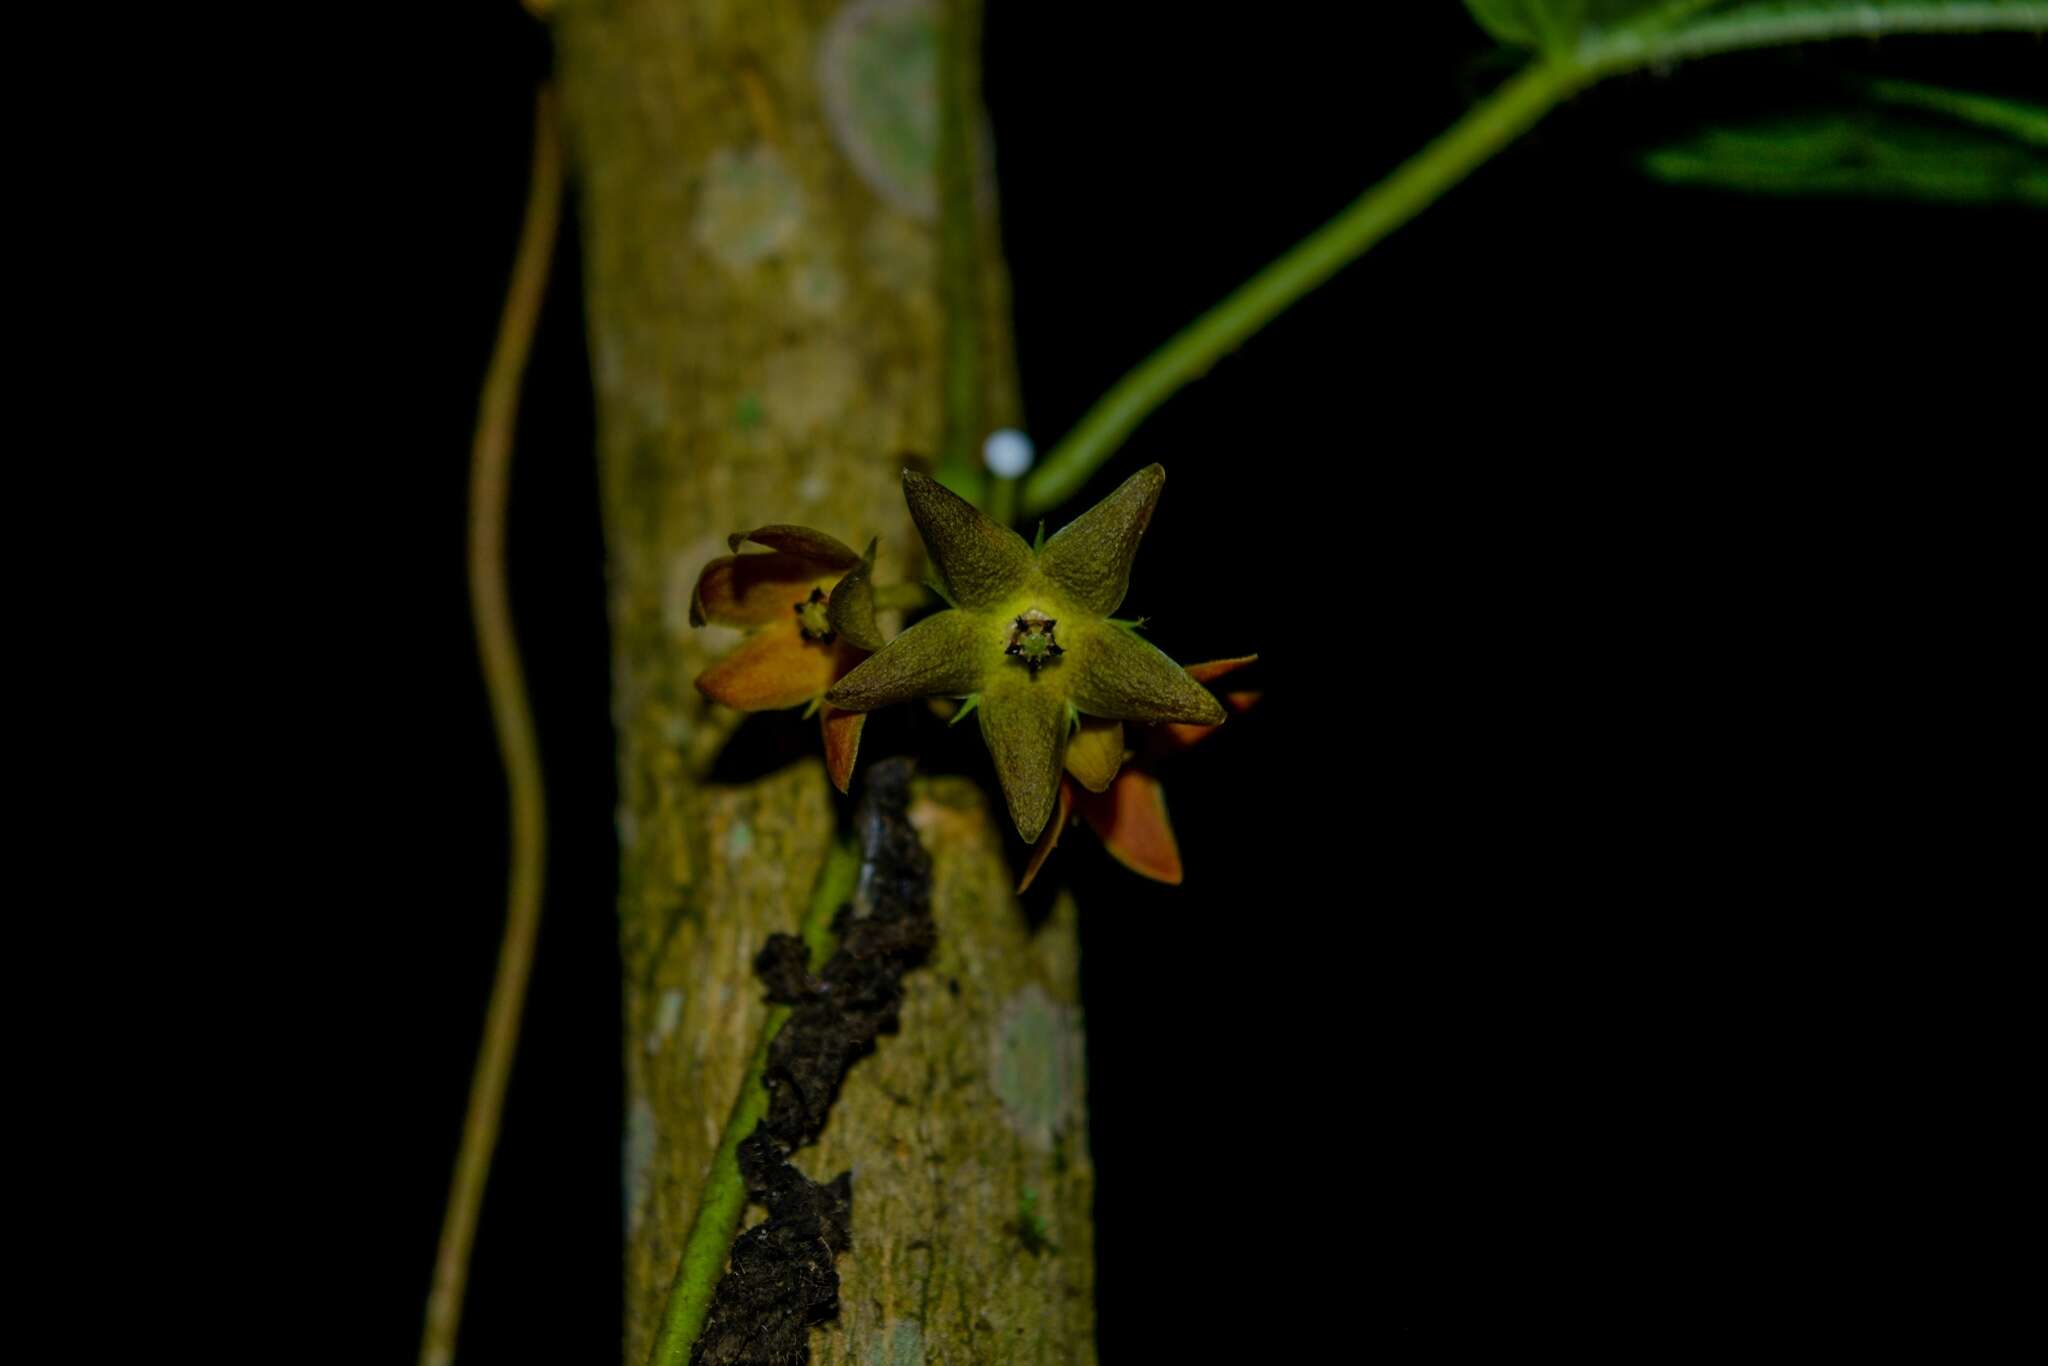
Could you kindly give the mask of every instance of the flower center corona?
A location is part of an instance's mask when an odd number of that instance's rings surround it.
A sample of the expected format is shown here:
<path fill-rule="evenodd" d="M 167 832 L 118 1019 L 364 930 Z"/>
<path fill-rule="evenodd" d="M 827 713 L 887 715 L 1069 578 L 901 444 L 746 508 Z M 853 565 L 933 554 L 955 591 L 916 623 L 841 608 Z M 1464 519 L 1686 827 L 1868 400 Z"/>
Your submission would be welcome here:
<path fill-rule="evenodd" d="M 814 586 L 806 600 L 794 604 L 801 634 L 805 640 L 831 644 L 834 637 L 827 610 L 828 596 L 819 588 Z"/>
<path fill-rule="evenodd" d="M 1064 652 L 1055 637 L 1056 620 L 1034 608 L 1015 618 L 1005 653 L 1016 658 L 1034 675 L 1041 667 Z"/>

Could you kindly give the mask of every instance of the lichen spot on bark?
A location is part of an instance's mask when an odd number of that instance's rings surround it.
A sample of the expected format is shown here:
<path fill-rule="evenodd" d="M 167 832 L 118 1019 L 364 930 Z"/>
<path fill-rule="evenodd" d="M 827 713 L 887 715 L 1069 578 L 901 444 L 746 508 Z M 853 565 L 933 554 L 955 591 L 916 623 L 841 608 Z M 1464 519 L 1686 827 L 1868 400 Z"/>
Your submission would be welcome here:
<path fill-rule="evenodd" d="M 648 1053 L 654 1054 L 671 1039 L 680 1023 L 685 1002 L 685 995 L 682 989 L 672 987 L 662 993 L 658 1003 L 656 1019 L 647 1041 Z"/>
<path fill-rule="evenodd" d="M 637 1233 L 644 1215 L 651 1186 L 650 1177 L 658 1139 L 658 1121 L 652 1104 L 645 1096 L 635 1098 L 629 1112 L 623 1144 L 622 1182 L 628 1233 Z"/>
<path fill-rule="evenodd" d="M 817 75 L 833 140 L 870 189 L 897 211 L 928 223 L 937 217 L 939 15 L 936 0 L 853 0 L 835 15 L 819 48 Z"/>
<path fill-rule="evenodd" d="M 1072 1119 L 1078 1105 L 1079 1089 L 1076 1036 L 1071 1010 L 1056 1003 L 1040 986 L 1033 982 L 1011 996 L 1002 1007 L 998 1028 L 992 1040 L 991 1079 L 1009 1127 L 1034 1151 L 1049 1152 Z"/>
<path fill-rule="evenodd" d="M 926 1366 L 925 1346 L 921 1326 L 914 1320 L 901 1320 L 891 1325 L 886 1337 L 878 1337 L 871 1342 L 866 1360 L 866 1366 Z"/>
<path fill-rule="evenodd" d="M 796 236 L 804 214 L 802 189 L 773 147 L 758 145 L 745 148 L 721 148 L 708 161 L 699 186 L 693 237 L 699 246 L 730 272 L 743 273 L 785 250 Z"/>

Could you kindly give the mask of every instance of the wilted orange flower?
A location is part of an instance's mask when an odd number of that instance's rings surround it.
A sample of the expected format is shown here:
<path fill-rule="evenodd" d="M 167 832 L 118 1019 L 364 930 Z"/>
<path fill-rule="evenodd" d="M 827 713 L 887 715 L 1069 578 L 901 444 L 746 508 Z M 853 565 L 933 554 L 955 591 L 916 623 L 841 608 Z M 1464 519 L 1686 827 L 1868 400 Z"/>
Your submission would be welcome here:
<path fill-rule="evenodd" d="M 1033 849 L 1017 890 L 1021 893 L 1031 885 L 1071 819 L 1077 816 L 1094 830 L 1110 854 L 1136 874 L 1174 886 L 1182 883 L 1183 869 L 1160 782 L 1151 770 L 1160 760 L 1191 747 L 1214 732 L 1215 726 L 1174 723 L 1145 727 L 1138 753 L 1125 750 L 1122 723 L 1084 717 L 1068 745 L 1056 812 Z M 1203 685 L 1257 662 L 1257 655 L 1186 665 L 1186 674 Z M 1228 693 L 1222 699 L 1227 710 L 1242 713 L 1257 704 L 1260 694 L 1251 690 Z"/>
<path fill-rule="evenodd" d="M 848 791 L 865 716 L 823 703 L 824 693 L 882 644 L 874 623 L 871 575 L 876 547 L 872 540 L 864 556 L 823 532 L 799 526 L 773 525 L 729 537 L 733 554 L 709 562 L 694 588 L 690 619 L 693 627 L 709 623 L 745 629 L 748 633 L 738 646 L 696 678 L 696 686 L 707 698 L 745 712 L 811 705 L 819 713 L 829 774 L 839 791 Z M 747 542 L 767 548 L 768 553 L 738 553 Z"/>

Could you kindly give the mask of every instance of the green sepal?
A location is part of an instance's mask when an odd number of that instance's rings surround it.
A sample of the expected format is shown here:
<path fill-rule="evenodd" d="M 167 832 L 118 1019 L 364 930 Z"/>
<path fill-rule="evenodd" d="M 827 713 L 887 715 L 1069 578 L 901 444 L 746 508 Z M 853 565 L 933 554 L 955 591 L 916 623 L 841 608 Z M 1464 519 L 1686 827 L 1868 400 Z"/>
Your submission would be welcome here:
<path fill-rule="evenodd" d="M 1163 467 L 1155 463 L 1137 472 L 1110 494 L 1046 541 L 1036 557 L 1039 569 L 1079 610 L 1105 618 L 1121 604 L 1128 590 L 1132 562 L 1166 480 Z"/>
<path fill-rule="evenodd" d="M 980 689 L 989 658 L 987 619 L 952 610 L 937 613 L 913 625 L 850 671 L 825 696 L 834 707 L 864 712 L 895 703 L 933 695 L 963 695 Z"/>
<path fill-rule="evenodd" d="M 827 607 L 827 615 L 834 632 L 859 649 L 870 652 L 877 651 L 886 643 L 875 618 L 875 596 L 872 578 L 878 542 L 872 538 L 859 562 L 843 576 L 832 592 Z"/>
<path fill-rule="evenodd" d="M 1069 693 L 1080 710 L 1090 715 L 1149 723 L 1221 724 L 1226 717 L 1219 701 L 1158 648 L 1128 630 L 1095 630 L 1076 640 L 1062 664 L 1070 673 Z"/>
<path fill-rule="evenodd" d="M 985 689 L 978 712 L 980 726 L 1018 832 L 1027 844 L 1035 842 L 1049 820 L 1057 800 L 1067 735 L 1067 702 L 1044 680 L 1018 671 Z"/>
<path fill-rule="evenodd" d="M 1015 532 L 992 521 L 978 509 L 934 479 L 914 471 L 904 471 L 903 486 L 907 503 L 950 602 L 963 609 L 986 609 L 1012 598 L 1032 577 L 1035 561 L 1030 547 Z"/>
<path fill-rule="evenodd" d="M 1064 758 L 1064 771 L 1091 793 L 1105 793 L 1120 771 L 1125 750 L 1124 723 L 1093 718 L 1081 722 L 1077 717 L 1073 732 L 1069 737 Z M 1070 716 L 1075 711 L 1070 704 Z"/>

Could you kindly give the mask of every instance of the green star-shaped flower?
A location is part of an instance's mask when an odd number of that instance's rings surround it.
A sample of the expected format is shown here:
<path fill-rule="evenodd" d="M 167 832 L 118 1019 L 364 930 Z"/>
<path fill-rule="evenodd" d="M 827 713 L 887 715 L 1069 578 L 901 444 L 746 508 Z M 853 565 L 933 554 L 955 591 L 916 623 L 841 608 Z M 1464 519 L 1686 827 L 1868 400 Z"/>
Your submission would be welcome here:
<path fill-rule="evenodd" d="M 917 622 L 844 676 L 825 696 L 832 706 L 858 713 L 929 695 L 965 697 L 975 709 L 1018 831 L 1028 843 L 1036 839 L 1054 810 L 1069 735 L 1078 715 L 1150 723 L 1220 724 L 1225 715 L 1218 700 L 1173 661 L 1110 615 L 1123 603 L 1135 552 L 1163 487 L 1165 471 L 1156 463 L 1140 472 L 1036 549 L 931 478 L 909 471 L 903 475 L 905 495 L 950 608 Z"/>

